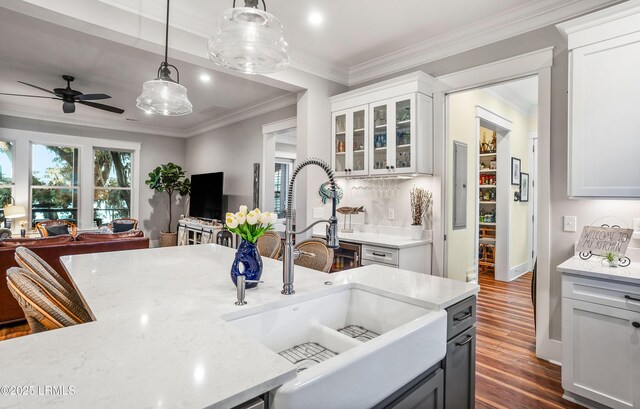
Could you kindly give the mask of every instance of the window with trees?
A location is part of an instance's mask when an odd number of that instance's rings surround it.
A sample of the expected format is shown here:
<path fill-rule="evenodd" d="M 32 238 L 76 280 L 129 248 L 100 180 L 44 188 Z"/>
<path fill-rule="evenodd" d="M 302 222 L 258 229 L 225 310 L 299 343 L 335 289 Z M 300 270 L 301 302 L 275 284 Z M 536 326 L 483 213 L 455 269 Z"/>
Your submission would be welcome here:
<path fill-rule="evenodd" d="M 79 168 L 78 153 L 78 148 L 70 147 L 32 144 L 31 167 L 31 208 L 32 226 L 41 221 L 58 219 L 78 223 Z"/>
<path fill-rule="evenodd" d="M 132 152 L 96 148 L 94 151 L 94 177 L 93 212 L 94 222 L 99 226 L 110 222 L 115 219 L 121 218 L 130 217 L 131 213 L 132 157 Z"/>
<path fill-rule="evenodd" d="M 274 211 L 278 216 L 279 220 L 285 217 L 285 213 L 287 198 L 287 185 L 289 178 L 292 165 L 292 161 L 288 161 L 277 159 L 275 164 L 274 181 Z"/>
<path fill-rule="evenodd" d="M 5 220 L 3 208 L 11 199 L 13 183 L 13 149 L 14 145 L 13 142 L 0 140 L 0 223 L 4 224 Z"/>

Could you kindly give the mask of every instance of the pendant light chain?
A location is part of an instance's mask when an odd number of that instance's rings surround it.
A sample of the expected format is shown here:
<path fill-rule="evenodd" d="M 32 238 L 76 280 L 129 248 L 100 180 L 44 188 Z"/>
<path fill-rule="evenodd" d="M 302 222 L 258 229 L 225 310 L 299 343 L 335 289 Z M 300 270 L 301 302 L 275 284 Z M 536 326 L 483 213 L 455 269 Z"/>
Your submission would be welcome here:
<path fill-rule="evenodd" d="M 165 65 L 168 65 L 167 61 L 168 57 L 168 47 L 169 27 L 169 22 L 170 4 L 170 0 L 167 0 L 166 22 L 165 33 L 165 57 L 164 61 Z"/>

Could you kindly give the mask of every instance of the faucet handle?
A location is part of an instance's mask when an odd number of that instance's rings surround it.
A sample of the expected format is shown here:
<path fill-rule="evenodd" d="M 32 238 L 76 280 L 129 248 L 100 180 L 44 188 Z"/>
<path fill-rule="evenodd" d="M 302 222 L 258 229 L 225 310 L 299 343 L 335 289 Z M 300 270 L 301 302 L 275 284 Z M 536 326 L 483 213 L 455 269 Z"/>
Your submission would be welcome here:
<path fill-rule="evenodd" d="M 246 300 L 245 302 L 246 283 L 263 283 L 263 280 L 246 280 L 246 277 L 243 275 L 238 275 L 236 279 L 237 295 L 237 300 L 234 304 L 239 306 L 243 305 L 247 304 Z"/>

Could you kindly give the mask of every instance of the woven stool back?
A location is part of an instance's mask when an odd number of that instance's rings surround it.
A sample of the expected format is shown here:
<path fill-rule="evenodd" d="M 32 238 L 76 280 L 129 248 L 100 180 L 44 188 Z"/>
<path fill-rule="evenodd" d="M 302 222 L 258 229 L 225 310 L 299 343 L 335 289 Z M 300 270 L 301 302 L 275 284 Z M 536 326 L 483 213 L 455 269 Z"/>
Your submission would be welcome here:
<path fill-rule="evenodd" d="M 77 322 L 63 311 L 55 301 L 47 294 L 42 285 L 39 285 L 34 277 L 38 277 L 28 271 L 21 268 L 13 267 L 7 271 L 7 283 L 10 291 L 16 299 L 24 312 L 32 332 L 41 332 L 47 330 L 60 328 L 77 324 Z"/>
<path fill-rule="evenodd" d="M 333 261 L 334 255 L 333 250 L 326 246 L 326 241 L 321 239 L 310 239 L 295 245 L 295 248 L 310 255 L 301 254 L 299 258 L 294 261 L 295 265 L 297 265 L 324 272 L 329 274 Z"/>

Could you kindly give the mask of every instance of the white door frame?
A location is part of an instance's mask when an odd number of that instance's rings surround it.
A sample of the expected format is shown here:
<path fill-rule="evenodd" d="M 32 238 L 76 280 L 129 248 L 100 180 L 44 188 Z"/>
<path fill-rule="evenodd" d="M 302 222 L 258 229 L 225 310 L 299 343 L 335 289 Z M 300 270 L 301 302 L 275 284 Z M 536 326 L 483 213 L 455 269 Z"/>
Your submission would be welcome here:
<path fill-rule="evenodd" d="M 446 119 L 446 94 L 459 91 L 482 87 L 496 83 L 534 75 L 538 75 L 538 164 L 537 191 L 538 195 L 537 222 L 537 244 L 538 258 L 537 285 L 536 354 L 539 358 L 561 362 L 561 341 L 551 340 L 549 336 L 550 307 L 549 296 L 551 267 L 550 250 L 550 166 L 551 92 L 551 67 L 553 63 L 553 46 L 544 49 L 439 77 L 441 88 L 434 93 L 434 158 L 435 174 L 441 176 L 441 205 L 443 217 L 439 228 L 442 238 L 446 230 L 448 216 L 446 212 L 446 148 L 445 144 L 447 124 Z M 440 240 L 434 240 L 434 268 L 443 272 L 446 278 L 446 242 L 439 244 Z"/>
<path fill-rule="evenodd" d="M 537 232 L 535 226 L 535 222 L 537 206 L 537 186 L 538 148 L 538 142 L 537 131 L 530 131 L 528 137 L 528 146 L 529 162 L 531 165 L 531 171 L 529 185 L 529 196 L 528 217 L 527 222 L 530 227 L 531 225 L 531 230 L 527 240 L 528 246 L 529 272 L 534 268 L 534 264 L 537 254 L 536 244 L 537 240 Z"/>
<path fill-rule="evenodd" d="M 276 140 L 277 136 L 291 131 L 297 129 L 297 117 L 293 117 L 263 125 L 262 126 L 263 139 L 262 154 L 262 159 L 260 173 L 261 182 L 260 189 L 262 193 L 260 196 L 260 208 L 270 210 L 273 208 L 271 201 L 273 197 L 274 184 L 273 181 L 273 170 L 275 163 Z M 271 178 L 266 176 L 271 174 Z"/>

